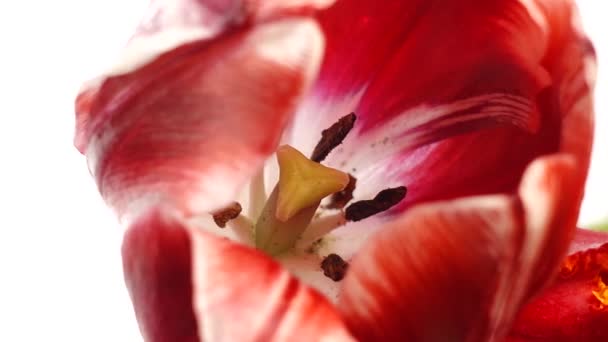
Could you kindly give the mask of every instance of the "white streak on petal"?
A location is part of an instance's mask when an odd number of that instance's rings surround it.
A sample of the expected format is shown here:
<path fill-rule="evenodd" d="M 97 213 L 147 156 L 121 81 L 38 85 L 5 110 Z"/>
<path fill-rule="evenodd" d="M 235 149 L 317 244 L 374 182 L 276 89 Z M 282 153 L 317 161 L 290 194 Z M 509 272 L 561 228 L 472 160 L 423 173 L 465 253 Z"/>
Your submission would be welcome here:
<path fill-rule="evenodd" d="M 332 97 L 328 98 L 321 94 L 314 94 L 305 98 L 302 104 L 300 105 L 296 114 L 291 128 L 287 130 L 283 139 L 284 143 L 292 145 L 304 154 L 309 156 L 320 139 L 322 131 L 338 121 L 338 119 L 355 111 L 361 100 L 367 88 L 363 87 L 346 95 L 334 98 Z M 344 142 L 344 144 L 348 144 L 350 133 Z"/>
<path fill-rule="evenodd" d="M 329 166 L 336 167 L 352 173 L 359 178 L 363 176 L 367 177 L 375 174 L 380 165 L 387 165 L 387 160 L 397 155 L 404 150 L 413 150 L 433 143 L 456 134 L 446 130 L 460 124 L 465 125 L 475 121 L 486 120 L 490 123 L 503 123 L 511 124 L 531 132 L 537 131 L 539 127 L 539 118 L 531 101 L 523 97 L 500 93 L 494 93 L 469 98 L 451 103 L 433 106 L 425 104 L 412 108 L 390 120 L 368 131 L 361 132 L 355 124 L 355 130 L 351 132 L 345 143 L 330 155 L 326 162 Z M 387 182 L 391 177 L 383 177 L 383 181 Z"/>

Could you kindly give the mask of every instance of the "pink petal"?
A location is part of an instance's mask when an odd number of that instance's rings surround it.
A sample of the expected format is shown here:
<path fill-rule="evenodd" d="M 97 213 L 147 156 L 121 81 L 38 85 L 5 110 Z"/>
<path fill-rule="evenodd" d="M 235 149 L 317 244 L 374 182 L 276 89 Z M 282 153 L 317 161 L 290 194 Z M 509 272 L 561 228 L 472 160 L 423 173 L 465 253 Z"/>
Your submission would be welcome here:
<path fill-rule="evenodd" d="M 595 249 L 599 248 L 607 242 L 608 237 L 607 233 L 601 232 L 585 229 L 577 229 L 576 234 L 573 240 L 570 245 L 568 252 L 569 255 L 588 250 Z"/>
<path fill-rule="evenodd" d="M 522 183 L 518 196 L 498 195 L 427 204 L 412 208 L 399 219 L 385 227 L 355 258 L 344 282 L 340 306 L 350 328 L 359 339 L 367 341 L 408 340 L 435 340 L 484 341 L 494 338 L 498 340 L 506 334 L 520 306 L 551 277 L 558 260 L 564 255 L 574 227 L 580 200 L 575 197 L 559 198 L 560 193 L 577 193 L 576 170 L 571 158 L 560 156 L 543 158 L 530 166 Z"/>
<path fill-rule="evenodd" d="M 165 211 L 153 210 L 141 218 L 128 230 L 123 247 L 125 276 L 144 338 L 149 342 L 181 341 L 353 341 L 336 311 L 321 295 L 300 283 L 279 265 L 260 252 L 234 244 L 226 240 L 186 226 L 178 219 Z"/>
<path fill-rule="evenodd" d="M 608 234 L 579 230 L 571 247 L 571 255 L 564 261 L 558 278 L 540 294 L 527 304 L 519 314 L 512 331 L 507 341 L 511 342 L 540 341 L 564 342 L 571 341 L 608 341 L 608 306 L 603 304 L 594 296 L 593 292 L 598 290 L 598 283 L 601 278 L 604 284 L 608 284 Z"/>
<path fill-rule="evenodd" d="M 307 19 L 286 19 L 256 26 L 246 31 L 240 31 L 211 42 L 184 46 L 132 73 L 107 79 L 95 94 L 85 92 L 79 99 L 78 147 L 87 155 L 90 169 L 105 200 L 121 214 L 135 215 L 137 211 L 160 202 L 171 204 L 187 212 L 211 210 L 228 202 L 274 149 L 299 99 L 315 76 L 322 49 L 322 42 L 315 24 Z"/>

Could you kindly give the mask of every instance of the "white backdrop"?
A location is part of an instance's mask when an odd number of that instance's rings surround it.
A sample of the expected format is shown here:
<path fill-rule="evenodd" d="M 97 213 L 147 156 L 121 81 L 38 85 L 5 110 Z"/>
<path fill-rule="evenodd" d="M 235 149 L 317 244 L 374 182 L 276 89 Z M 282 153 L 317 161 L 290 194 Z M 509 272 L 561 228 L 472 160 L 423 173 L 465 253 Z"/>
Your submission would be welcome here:
<path fill-rule="evenodd" d="M 110 62 L 132 31 L 147 1 L 143 0 L 57 1 L 4 1 L 0 6 L 0 206 L 0 319 L 0 341 L 77 341 L 98 342 L 119 341 L 134 342 L 141 341 L 123 283 L 120 256 L 121 230 L 112 215 L 102 202 L 87 171 L 83 157 L 72 147 L 73 123 L 73 99 L 81 82 L 98 73 Z M 597 130 L 593 164 L 581 218 L 583 225 L 608 216 L 606 198 L 608 167 L 608 100 L 604 95 L 608 86 L 608 73 L 601 66 L 597 94 Z M 608 65 L 608 36 L 602 34 L 604 6 L 601 0 L 581 0 L 580 4 L 586 28 L 595 41 L 601 65 Z"/>

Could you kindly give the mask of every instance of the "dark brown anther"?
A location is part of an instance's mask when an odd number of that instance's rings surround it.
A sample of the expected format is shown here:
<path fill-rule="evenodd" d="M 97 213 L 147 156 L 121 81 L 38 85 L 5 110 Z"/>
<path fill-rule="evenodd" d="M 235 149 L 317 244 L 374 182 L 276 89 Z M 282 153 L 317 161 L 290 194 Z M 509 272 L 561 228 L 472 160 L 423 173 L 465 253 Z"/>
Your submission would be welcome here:
<path fill-rule="evenodd" d="M 242 206 L 239 203 L 235 202 L 229 206 L 212 214 L 215 222 L 220 228 L 225 228 L 227 222 L 236 218 L 239 216 L 242 210 Z"/>
<path fill-rule="evenodd" d="M 407 188 L 403 186 L 395 188 L 391 188 L 383 190 L 376 195 L 374 199 L 370 200 L 365 200 L 356 202 L 347 207 L 345 211 L 345 218 L 349 221 L 359 221 L 379 213 L 387 210 L 401 202 L 407 193 Z"/>
<path fill-rule="evenodd" d="M 345 261 L 338 255 L 332 253 L 323 259 L 321 266 L 322 270 L 324 271 L 324 275 L 336 282 L 341 281 L 344 277 L 348 268 L 349 264 Z"/>
<path fill-rule="evenodd" d="M 336 147 L 341 144 L 353 127 L 356 120 L 356 115 L 353 113 L 345 116 L 340 119 L 330 127 L 322 131 L 322 137 L 316 146 L 312 154 L 310 159 L 316 162 L 320 162 L 324 160 L 331 151 Z"/>
<path fill-rule="evenodd" d="M 330 199 L 330 203 L 327 206 L 328 209 L 341 209 L 345 207 L 347 203 L 353 199 L 353 193 L 356 187 L 357 179 L 349 173 L 349 182 L 345 189 L 339 192 L 333 194 Z"/>

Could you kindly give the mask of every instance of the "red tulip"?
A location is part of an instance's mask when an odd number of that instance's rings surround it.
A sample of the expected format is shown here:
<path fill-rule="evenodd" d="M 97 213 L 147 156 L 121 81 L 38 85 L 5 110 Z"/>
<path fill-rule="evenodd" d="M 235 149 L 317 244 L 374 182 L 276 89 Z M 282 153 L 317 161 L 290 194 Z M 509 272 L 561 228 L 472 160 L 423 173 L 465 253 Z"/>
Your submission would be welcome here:
<path fill-rule="evenodd" d="M 86 86 L 77 100 L 77 148 L 85 154 L 102 196 L 128 227 L 122 247 L 125 277 L 144 339 L 153 341 L 499 341 L 507 336 L 517 316 L 512 338 L 534 340 L 537 336 L 566 340 L 582 332 L 575 323 L 555 333 L 547 331 L 558 314 L 547 288 L 572 294 L 560 304 L 575 306 L 591 298 L 587 283 L 553 279 L 573 237 L 589 162 L 592 134 L 593 48 L 580 30 L 571 0 L 404 1 L 254 0 L 156 0 L 112 73 Z M 578 317 L 594 331 L 590 336 L 608 336 L 606 315 L 583 313 Z M 276 150 L 280 167 L 280 177 L 273 156 Z"/>
<path fill-rule="evenodd" d="M 603 233 L 579 230 L 569 250 L 569 255 L 562 264 L 558 277 L 539 295 L 522 308 L 507 342 L 542 341 L 562 342 L 573 341 L 608 341 L 608 235 Z"/>

